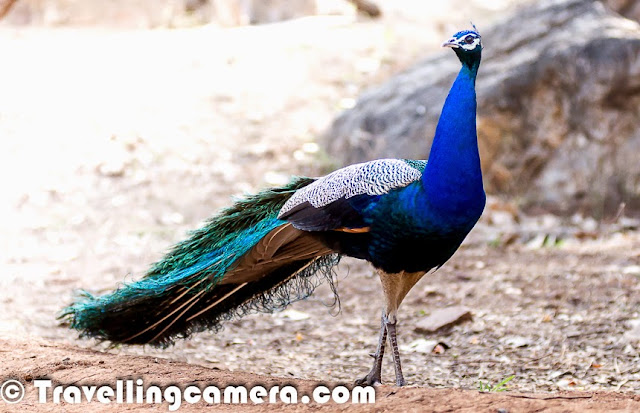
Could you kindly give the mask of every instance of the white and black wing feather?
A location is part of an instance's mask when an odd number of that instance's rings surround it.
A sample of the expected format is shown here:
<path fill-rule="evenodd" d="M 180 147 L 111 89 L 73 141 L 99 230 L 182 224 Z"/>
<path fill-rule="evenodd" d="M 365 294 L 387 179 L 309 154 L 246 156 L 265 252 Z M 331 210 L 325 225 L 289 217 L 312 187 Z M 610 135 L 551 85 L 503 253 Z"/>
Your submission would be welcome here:
<path fill-rule="evenodd" d="M 394 189 L 406 186 L 420 179 L 424 168 L 425 161 L 408 161 L 397 159 L 381 159 L 368 162 L 351 165 L 333 172 L 296 191 L 280 210 L 278 218 L 287 220 L 299 229 L 309 231 L 324 231 L 344 227 L 356 227 L 362 224 L 362 218 L 354 207 L 352 201 L 357 197 L 367 196 L 371 197 L 383 195 Z"/>

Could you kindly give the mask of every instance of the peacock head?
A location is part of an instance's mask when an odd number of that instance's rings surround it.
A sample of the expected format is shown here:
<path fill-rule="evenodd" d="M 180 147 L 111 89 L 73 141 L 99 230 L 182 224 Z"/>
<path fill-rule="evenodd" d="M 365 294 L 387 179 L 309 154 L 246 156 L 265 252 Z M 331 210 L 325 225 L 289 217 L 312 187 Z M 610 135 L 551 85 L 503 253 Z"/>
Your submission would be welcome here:
<path fill-rule="evenodd" d="M 455 34 L 441 46 L 446 47 L 454 48 L 453 49 L 462 63 L 466 65 L 470 68 L 477 67 L 480 61 L 482 48 L 481 37 L 474 25 L 474 30 L 466 30 L 460 31 Z"/>

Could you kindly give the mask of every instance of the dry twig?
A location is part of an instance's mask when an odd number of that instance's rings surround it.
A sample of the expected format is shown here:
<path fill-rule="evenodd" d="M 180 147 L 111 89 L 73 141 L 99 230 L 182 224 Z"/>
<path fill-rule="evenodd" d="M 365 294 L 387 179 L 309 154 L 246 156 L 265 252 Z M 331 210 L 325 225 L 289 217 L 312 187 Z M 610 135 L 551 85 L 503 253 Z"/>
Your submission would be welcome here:
<path fill-rule="evenodd" d="M 575 399 L 588 399 L 593 397 L 593 395 L 588 395 L 566 396 L 559 395 L 555 396 L 542 396 L 542 397 L 526 395 L 518 394 L 505 394 L 506 396 L 516 398 L 543 400 L 564 399 L 568 400 Z"/>

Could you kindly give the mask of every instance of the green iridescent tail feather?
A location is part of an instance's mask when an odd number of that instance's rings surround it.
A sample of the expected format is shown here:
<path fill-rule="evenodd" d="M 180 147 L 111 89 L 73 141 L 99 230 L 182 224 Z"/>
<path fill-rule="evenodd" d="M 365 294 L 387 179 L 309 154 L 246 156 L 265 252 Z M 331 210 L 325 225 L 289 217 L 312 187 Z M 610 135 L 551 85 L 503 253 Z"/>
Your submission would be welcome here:
<path fill-rule="evenodd" d="M 179 243 L 162 259 L 153 265 L 144 277 L 137 281 L 123 285 L 113 292 L 102 296 L 96 296 L 84 291 L 76 302 L 64 309 L 60 317 L 85 336 L 118 343 L 166 346 L 193 333 L 209 329 L 218 330 L 224 321 L 255 311 L 270 312 L 284 307 L 291 302 L 309 296 L 320 281 L 327 278 L 333 290 L 332 268 L 339 262 L 339 256 L 331 254 L 299 234 L 284 221 L 276 219 L 280 208 L 295 191 L 313 182 L 312 178 L 296 178 L 286 186 L 267 190 L 238 201 L 232 206 L 223 210 L 199 229 L 191 233 L 189 238 Z M 266 240 L 281 247 L 275 257 L 264 266 L 261 255 L 272 254 Z"/>

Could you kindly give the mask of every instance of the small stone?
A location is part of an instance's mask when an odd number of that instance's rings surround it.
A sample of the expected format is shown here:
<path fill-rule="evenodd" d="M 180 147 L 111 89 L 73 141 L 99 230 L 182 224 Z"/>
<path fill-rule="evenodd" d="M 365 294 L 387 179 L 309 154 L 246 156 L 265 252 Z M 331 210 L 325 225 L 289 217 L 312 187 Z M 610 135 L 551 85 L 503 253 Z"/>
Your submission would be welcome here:
<path fill-rule="evenodd" d="M 428 354 L 432 352 L 435 347 L 439 345 L 438 341 L 432 340 L 427 340 L 422 338 L 413 341 L 407 345 L 400 346 L 401 351 L 404 353 L 419 353 Z"/>
<path fill-rule="evenodd" d="M 521 336 L 507 336 L 500 340 L 502 342 L 508 346 L 514 348 L 525 347 L 530 345 L 531 344 L 531 340 L 525 337 Z"/>
<path fill-rule="evenodd" d="M 508 211 L 502 211 L 498 210 L 496 211 L 491 211 L 489 215 L 489 219 L 491 224 L 497 226 L 501 228 L 509 228 L 514 227 L 516 223 L 514 215 Z"/>
<path fill-rule="evenodd" d="M 434 311 L 432 314 L 417 322 L 415 327 L 415 331 L 423 334 L 433 333 L 442 329 L 448 328 L 466 321 L 472 321 L 472 314 L 468 308 L 461 306 L 453 306 L 447 308 Z"/>
<path fill-rule="evenodd" d="M 122 177 L 125 173 L 125 169 L 126 165 L 124 161 L 115 160 L 111 161 L 106 161 L 98 165 L 97 170 L 99 174 L 104 176 L 111 177 Z"/>
<path fill-rule="evenodd" d="M 634 320 L 629 320 L 627 323 L 630 328 L 631 329 L 626 332 L 625 331 L 624 337 L 629 341 L 640 341 L 640 319 L 632 319 Z"/>
<path fill-rule="evenodd" d="M 623 268 L 622 271 L 623 274 L 628 275 L 640 276 L 640 265 L 631 265 Z"/>
<path fill-rule="evenodd" d="M 564 390 L 576 389 L 581 388 L 583 384 L 582 381 L 576 379 L 572 377 L 568 377 L 558 380 L 556 383 L 559 389 Z"/>
<path fill-rule="evenodd" d="M 438 343 L 434 348 L 432 352 L 435 354 L 441 354 L 445 352 L 446 350 L 445 346 L 441 345 L 443 344 Z"/>
<path fill-rule="evenodd" d="M 310 315 L 306 313 L 299 311 L 291 309 L 288 309 L 276 314 L 276 317 L 281 318 L 286 318 L 293 321 L 298 321 L 308 319 L 310 318 Z"/>

